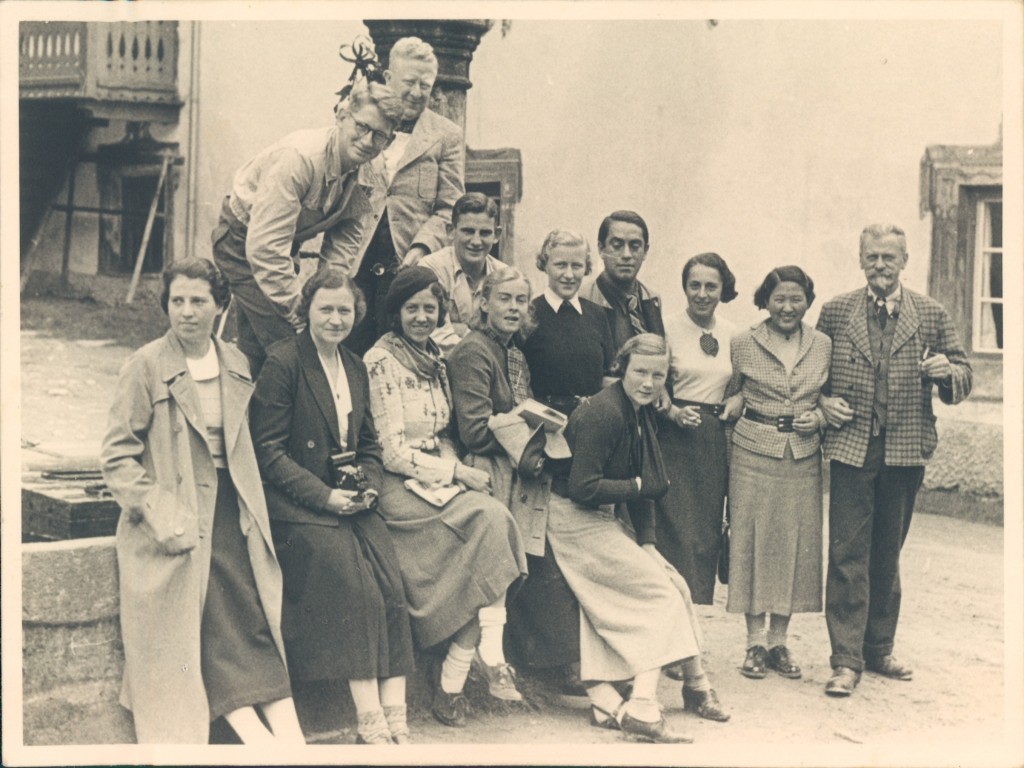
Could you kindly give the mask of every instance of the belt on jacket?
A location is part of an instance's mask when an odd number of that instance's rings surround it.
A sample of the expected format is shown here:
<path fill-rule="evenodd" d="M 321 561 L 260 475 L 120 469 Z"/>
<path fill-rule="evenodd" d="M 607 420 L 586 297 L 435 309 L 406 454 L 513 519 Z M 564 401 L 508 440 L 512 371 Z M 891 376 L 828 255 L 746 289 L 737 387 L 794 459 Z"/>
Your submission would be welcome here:
<path fill-rule="evenodd" d="M 700 412 L 709 414 L 719 418 L 724 411 L 724 404 L 720 403 L 709 403 L 673 398 L 671 403 L 679 407 L 693 407 L 698 408 Z"/>
<path fill-rule="evenodd" d="M 794 432 L 793 423 L 794 415 L 785 415 L 773 417 L 762 414 L 747 407 L 743 414 L 743 418 L 747 419 L 753 422 L 775 427 L 780 432 L 789 433 Z"/>

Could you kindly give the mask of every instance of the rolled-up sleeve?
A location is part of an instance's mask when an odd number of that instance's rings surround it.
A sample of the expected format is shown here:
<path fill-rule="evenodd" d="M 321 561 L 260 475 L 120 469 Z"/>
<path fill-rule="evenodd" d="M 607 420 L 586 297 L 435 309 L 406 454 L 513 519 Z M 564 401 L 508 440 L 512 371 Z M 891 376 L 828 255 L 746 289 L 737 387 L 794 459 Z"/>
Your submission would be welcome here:
<path fill-rule="evenodd" d="M 255 280 L 264 294 L 282 316 L 297 329 L 303 325 L 297 314 L 301 287 L 291 252 L 303 199 L 314 181 L 314 170 L 311 162 L 295 149 L 283 146 L 271 158 L 260 179 L 251 210 L 246 239 L 246 252 Z"/>

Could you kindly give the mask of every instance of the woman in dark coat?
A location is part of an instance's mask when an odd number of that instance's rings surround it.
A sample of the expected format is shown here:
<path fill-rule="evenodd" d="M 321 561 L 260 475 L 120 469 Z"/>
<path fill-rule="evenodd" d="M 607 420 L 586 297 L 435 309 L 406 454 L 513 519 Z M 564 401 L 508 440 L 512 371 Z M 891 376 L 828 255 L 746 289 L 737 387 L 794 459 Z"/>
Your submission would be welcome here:
<path fill-rule="evenodd" d="M 618 366 L 624 377 L 575 410 L 565 431 L 573 456 L 568 477 L 556 477 L 550 503 L 547 530 L 553 552 L 581 607 L 581 672 L 591 703 L 591 722 L 598 727 L 619 729 L 639 739 L 663 743 L 689 742 L 692 738 L 671 731 L 662 715 L 656 693 L 662 667 L 681 661 L 685 680 L 682 690 L 684 708 L 710 720 L 727 720 L 701 664 L 699 630 L 685 582 L 655 549 L 654 501 L 665 494 L 668 484 L 656 438 L 653 405 L 666 381 L 669 359 L 666 340 L 654 334 L 641 334 L 627 341 L 618 354 Z M 624 702 L 613 682 L 633 681 L 630 699 Z"/>
<path fill-rule="evenodd" d="M 382 482 L 381 452 L 371 415 L 367 374 L 363 362 L 339 344 L 366 311 L 360 291 L 342 271 L 328 267 L 317 272 L 303 287 L 300 312 L 308 327 L 302 334 L 271 346 L 257 383 L 250 420 L 264 482 L 275 544 L 284 577 L 283 636 L 293 680 L 347 680 L 358 714 L 358 743 L 407 743 L 405 677 L 413 670 L 412 643 L 397 557 L 386 526 L 375 505 Z M 361 489 L 343 490 L 331 455 L 350 451 L 365 480 Z"/>

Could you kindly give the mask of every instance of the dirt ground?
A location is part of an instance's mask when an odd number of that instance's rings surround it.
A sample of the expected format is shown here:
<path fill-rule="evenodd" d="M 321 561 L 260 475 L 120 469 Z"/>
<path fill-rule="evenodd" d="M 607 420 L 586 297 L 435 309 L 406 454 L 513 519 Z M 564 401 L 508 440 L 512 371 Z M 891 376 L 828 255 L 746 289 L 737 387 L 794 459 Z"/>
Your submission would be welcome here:
<path fill-rule="evenodd" d="M 894 753 L 906 756 L 896 764 L 940 764 L 964 753 L 970 762 L 991 763 L 983 757 L 1004 738 L 1004 603 L 1003 528 L 930 515 L 919 508 L 903 554 L 903 608 L 896 655 L 914 666 L 914 681 L 901 683 L 867 673 L 853 697 L 836 700 L 822 695 L 828 672 L 829 643 L 823 614 L 797 615 L 791 623 L 791 649 L 804 670 L 803 680 L 790 681 L 773 674 L 761 681 L 747 680 L 736 671 L 743 658 L 744 628 L 742 616 L 725 613 L 725 588 L 719 587 L 715 606 L 700 607 L 709 673 L 722 701 L 734 715 L 728 724 L 711 723 L 683 713 L 677 685 L 664 678 L 659 694 L 670 723 L 695 735 L 696 744 L 658 753 L 661 758 L 699 764 L 772 761 L 796 748 L 803 764 L 831 763 L 834 748 L 856 746 L 857 761 L 874 762 Z M 131 349 L 100 339 L 68 339 L 44 328 L 21 333 L 21 437 L 47 450 L 68 455 L 95 455 L 104 429 L 107 410 L 117 371 Z M 547 753 L 553 762 L 602 762 L 610 747 L 623 744 L 617 734 L 589 727 L 585 711 L 566 707 L 540 693 L 540 709 L 480 714 L 466 729 L 449 729 L 436 723 L 419 707 L 412 715 L 415 738 L 422 744 L 509 744 L 494 756 L 507 761 L 517 745 L 597 745 L 598 752 L 585 747 Z M 339 729 L 318 735 L 320 743 L 351 743 L 354 734 L 339 721 Z M 1015 711 L 1007 721 L 1020 739 L 1020 713 Z M 1020 653 L 1015 640 L 1010 650 Z"/>

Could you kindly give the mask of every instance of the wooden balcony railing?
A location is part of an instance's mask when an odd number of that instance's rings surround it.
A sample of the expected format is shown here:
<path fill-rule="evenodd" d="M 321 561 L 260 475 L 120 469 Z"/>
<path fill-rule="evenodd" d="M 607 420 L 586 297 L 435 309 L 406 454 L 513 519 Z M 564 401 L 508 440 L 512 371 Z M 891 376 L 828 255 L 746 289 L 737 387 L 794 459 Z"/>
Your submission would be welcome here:
<path fill-rule="evenodd" d="M 20 96 L 24 99 L 79 99 L 97 116 L 141 119 L 162 114 L 174 116 L 181 104 L 177 91 L 177 76 L 179 47 L 177 21 L 120 22 L 22 22 L 19 31 L 19 76 Z"/>

